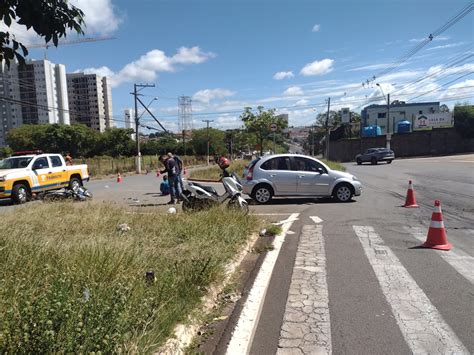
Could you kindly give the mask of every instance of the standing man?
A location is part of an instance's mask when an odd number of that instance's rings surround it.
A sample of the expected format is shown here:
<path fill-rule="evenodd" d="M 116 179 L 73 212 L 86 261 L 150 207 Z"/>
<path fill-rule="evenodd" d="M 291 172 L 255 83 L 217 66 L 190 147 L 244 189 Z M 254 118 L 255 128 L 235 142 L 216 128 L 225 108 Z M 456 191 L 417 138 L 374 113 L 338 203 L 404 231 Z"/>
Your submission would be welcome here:
<path fill-rule="evenodd" d="M 167 155 L 169 156 L 167 157 L 173 158 L 176 162 L 178 169 L 178 176 L 177 174 L 178 183 L 180 187 L 181 191 L 184 191 L 184 185 L 182 176 L 184 169 L 183 162 L 178 155 L 173 155 L 170 151 Z"/>
<path fill-rule="evenodd" d="M 178 184 L 178 167 L 176 162 L 173 158 L 166 155 L 162 155 L 159 160 L 165 166 L 165 170 L 159 172 L 163 174 L 167 172 L 171 199 L 167 204 L 175 204 L 180 195 L 180 190 Z M 179 199 L 178 201 L 179 204 Z"/>

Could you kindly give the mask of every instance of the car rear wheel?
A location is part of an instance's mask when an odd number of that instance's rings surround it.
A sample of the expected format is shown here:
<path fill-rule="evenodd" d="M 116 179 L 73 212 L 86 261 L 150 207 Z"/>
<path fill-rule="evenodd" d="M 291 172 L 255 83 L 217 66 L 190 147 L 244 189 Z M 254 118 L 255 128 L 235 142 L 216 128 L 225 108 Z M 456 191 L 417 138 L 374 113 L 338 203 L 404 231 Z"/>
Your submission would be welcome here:
<path fill-rule="evenodd" d="M 353 191 L 350 185 L 346 184 L 341 184 L 336 187 L 336 188 L 334 192 L 334 197 L 337 201 L 342 202 L 346 202 L 350 201 L 353 195 Z"/>
<path fill-rule="evenodd" d="M 268 203 L 272 198 L 273 192 L 269 186 L 267 185 L 260 185 L 255 188 L 252 193 L 252 197 L 257 203 L 262 204 Z"/>
<path fill-rule="evenodd" d="M 362 163 L 361 159 L 357 159 L 357 161 L 356 159 L 357 165 L 361 165 Z"/>
<path fill-rule="evenodd" d="M 29 195 L 29 191 L 26 185 L 22 183 L 20 183 L 14 185 L 12 191 L 12 200 L 17 204 L 22 204 L 27 202 L 28 200 Z"/>
<path fill-rule="evenodd" d="M 378 161 L 377 162 L 377 158 L 373 157 L 371 160 L 371 164 L 373 165 L 377 165 Z"/>
<path fill-rule="evenodd" d="M 387 164 L 391 164 L 392 162 L 392 160 L 387 160 Z"/>

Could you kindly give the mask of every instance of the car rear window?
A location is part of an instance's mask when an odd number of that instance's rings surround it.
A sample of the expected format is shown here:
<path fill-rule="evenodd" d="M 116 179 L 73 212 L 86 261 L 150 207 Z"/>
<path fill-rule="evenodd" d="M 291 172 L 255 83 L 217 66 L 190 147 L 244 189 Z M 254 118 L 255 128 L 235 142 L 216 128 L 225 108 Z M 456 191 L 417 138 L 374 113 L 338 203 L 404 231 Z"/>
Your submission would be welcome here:
<path fill-rule="evenodd" d="M 260 157 L 259 157 L 255 159 L 248 164 L 247 168 L 250 169 L 254 167 L 256 163 L 260 160 Z"/>
<path fill-rule="evenodd" d="M 288 157 L 276 157 L 278 158 L 273 158 L 266 161 L 261 165 L 261 169 L 266 170 L 291 170 L 291 165 L 290 158 Z"/>

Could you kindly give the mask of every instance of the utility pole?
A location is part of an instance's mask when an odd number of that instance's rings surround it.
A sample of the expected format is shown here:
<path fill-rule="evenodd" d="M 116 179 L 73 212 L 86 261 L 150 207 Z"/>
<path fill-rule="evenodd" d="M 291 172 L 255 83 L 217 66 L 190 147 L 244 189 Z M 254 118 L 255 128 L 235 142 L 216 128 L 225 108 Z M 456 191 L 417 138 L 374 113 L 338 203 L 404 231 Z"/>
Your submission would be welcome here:
<path fill-rule="evenodd" d="M 328 161 L 329 159 L 329 143 L 330 139 L 329 124 L 330 106 L 330 96 L 327 100 L 328 106 L 326 119 L 325 123 L 326 135 L 326 150 L 325 157 Z"/>
<path fill-rule="evenodd" d="M 141 154 L 140 150 L 139 131 L 139 127 L 138 104 L 138 93 L 140 90 L 137 91 L 137 87 L 142 89 L 146 87 L 155 87 L 155 85 L 153 84 L 134 84 L 134 91 L 135 92 L 131 93 L 134 97 L 135 111 L 134 110 L 135 122 L 135 129 L 136 151 L 136 172 L 137 174 L 141 174 Z"/>
<path fill-rule="evenodd" d="M 390 130 L 390 93 L 388 93 L 387 96 L 387 134 L 386 139 L 387 137 L 386 146 L 389 150 L 390 148 L 390 143 L 391 139 Z"/>
<path fill-rule="evenodd" d="M 207 165 L 209 165 L 210 146 L 209 128 L 209 124 L 214 121 L 212 120 L 202 120 L 202 122 L 206 122 L 207 126 Z"/>
<path fill-rule="evenodd" d="M 314 154 L 315 150 L 315 125 L 313 125 L 312 128 L 311 132 L 312 136 L 312 156 L 316 155 Z"/>

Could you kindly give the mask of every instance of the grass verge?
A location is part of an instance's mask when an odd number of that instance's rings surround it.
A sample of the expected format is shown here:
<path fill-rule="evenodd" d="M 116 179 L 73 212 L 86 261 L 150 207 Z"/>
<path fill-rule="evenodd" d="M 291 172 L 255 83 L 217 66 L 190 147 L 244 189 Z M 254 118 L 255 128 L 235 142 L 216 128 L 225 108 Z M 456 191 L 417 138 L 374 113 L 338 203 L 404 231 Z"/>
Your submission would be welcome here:
<path fill-rule="evenodd" d="M 190 171 L 189 177 L 193 179 L 220 180 L 221 169 L 216 165 L 208 167 L 208 168 Z M 245 166 L 250 162 L 246 160 L 233 160 L 228 170 L 231 172 L 235 172 L 239 178 L 242 176 Z"/>
<path fill-rule="evenodd" d="M 323 159 L 318 159 L 320 160 L 325 164 L 331 169 L 333 170 L 344 171 L 342 172 L 346 171 L 346 167 L 341 164 L 338 162 L 331 161 Z"/>
<path fill-rule="evenodd" d="M 222 279 L 225 266 L 245 242 L 259 222 L 252 217 L 221 209 L 191 214 L 161 215 L 128 214 L 122 208 L 107 204 L 85 204 L 59 203 L 30 206 L 3 215 L 0 233 L 0 337 L 0 353 L 82 353 L 91 352 L 114 353 L 118 352 L 149 353 L 158 348 L 171 335 L 176 324 L 185 321 L 190 314 L 198 309 L 207 286 Z M 120 232 L 116 227 L 125 222 L 130 226 L 130 231 Z M 153 270 L 155 278 L 147 282 L 144 274 Z"/>

